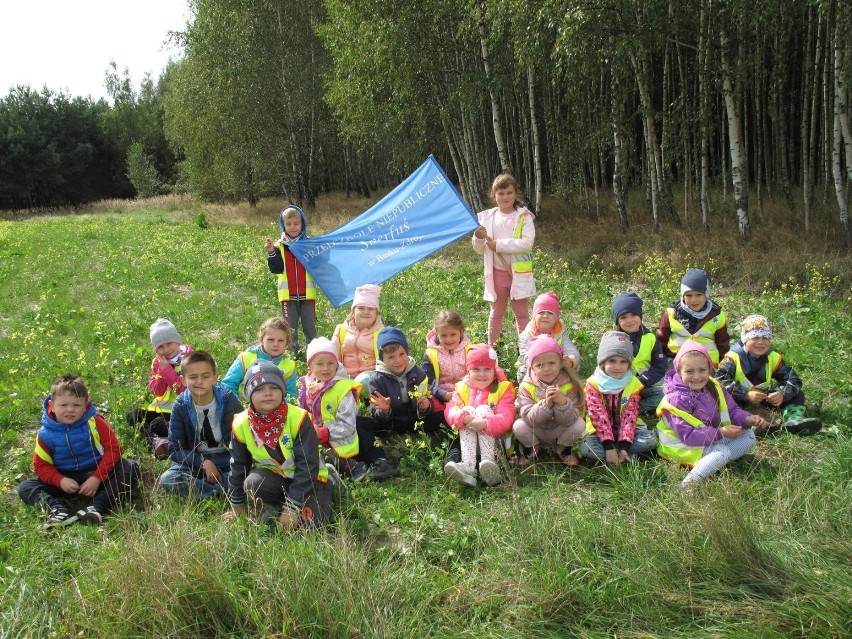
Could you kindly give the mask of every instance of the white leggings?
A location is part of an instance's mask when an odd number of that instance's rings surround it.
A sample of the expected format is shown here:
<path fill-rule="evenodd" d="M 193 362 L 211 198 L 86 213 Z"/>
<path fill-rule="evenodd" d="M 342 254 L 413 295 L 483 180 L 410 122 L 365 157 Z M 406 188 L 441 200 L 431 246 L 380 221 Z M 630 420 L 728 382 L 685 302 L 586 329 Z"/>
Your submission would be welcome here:
<path fill-rule="evenodd" d="M 756 440 L 753 430 L 747 428 L 737 439 L 729 439 L 724 437 L 709 446 L 705 447 L 703 456 L 695 465 L 682 483 L 690 483 L 702 481 L 715 473 L 732 461 L 738 459 L 747 453 L 754 447 Z"/>
<path fill-rule="evenodd" d="M 495 452 L 496 438 L 485 434 L 467 429 L 463 429 L 459 431 L 459 436 L 461 448 L 461 458 L 463 463 L 476 467 L 477 447 L 478 446 L 481 460 L 495 460 Z"/>

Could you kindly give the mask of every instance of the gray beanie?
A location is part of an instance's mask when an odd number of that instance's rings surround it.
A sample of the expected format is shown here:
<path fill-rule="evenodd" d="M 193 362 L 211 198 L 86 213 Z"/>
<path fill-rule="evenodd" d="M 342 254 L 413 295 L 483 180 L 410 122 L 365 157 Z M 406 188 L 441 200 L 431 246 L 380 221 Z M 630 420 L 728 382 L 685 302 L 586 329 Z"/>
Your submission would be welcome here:
<path fill-rule="evenodd" d="M 608 358 L 616 356 L 625 358 L 628 362 L 632 363 L 634 357 L 632 342 L 627 334 L 619 331 L 607 331 L 602 337 L 598 351 L 597 360 L 599 366 L 603 364 Z"/>
<path fill-rule="evenodd" d="M 247 369 L 244 379 L 244 389 L 243 393 L 246 400 L 251 401 L 251 395 L 256 389 L 265 384 L 272 384 L 281 389 L 283 398 L 286 398 L 287 394 L 286 385 L 281 370 L 271 362 L 266 360 L 257 360 Z"/>
<path fill-rule="evenodd" d="M 163 318 L 159 318 L 150 326 L 150 338 L 153 350 L 163 343 L 171 342 L 182 343 L 182 338 L 175 326 L 170 320 Z"/>

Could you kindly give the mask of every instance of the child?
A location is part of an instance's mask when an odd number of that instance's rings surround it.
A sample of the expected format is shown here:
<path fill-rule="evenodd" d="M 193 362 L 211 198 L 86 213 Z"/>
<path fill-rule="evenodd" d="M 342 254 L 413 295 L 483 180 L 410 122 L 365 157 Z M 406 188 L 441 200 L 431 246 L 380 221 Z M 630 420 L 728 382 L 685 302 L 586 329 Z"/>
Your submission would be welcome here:
<path fill-rule="evenodd" d="M 361 385 L 349 377 L 338 359 L 336 346 L 327 338 L 317 337 L 308 347 L 307 358 L 308 374 L 299 380 L 299 405 L 311 414 L 320 445 L 330 447 L 338 461 L 338 467 L 346 471 L 356 482 L 366 478 L 369 470 L 366 462 L 379 467 L 377 480 L 389 476 L 380 469 L 390 465 L 383 450 L 374 446 L 374 437 L 370 427 L 370 420 L 360 420 L 358 416 Z"/>
<path fill-rule="evenodd" d="M 634 358 L 632 364 L 632 369 L 644 387 L 640 394 L 640 412 L 654 412 L 663 396 L 662 379 L 668 367 L 668 361 L 655 334 L 645 327 L 642 321 L 643 313 L 643 301 L 638 295 L 632 292 L 618 294 L 612 304 L 612 313 L 617 329 L 628 335 L 632 344 Z"/>
<path fill-rule="evenodd" d="M 741 324 L 740 339 L 725 356 L 715 376 L 732 396 L 738 405 L 744 408 L 763 409 L 772 412 L 781 410 L 781 426 L 769 422 L 769 431 L 782 429 L 792 433 L 814 434 L 822 428 L 821 420 L 805 417 L 805 399 L 800 378 L 795 372 L 772 347 L 772 333 L 768 318 L 754 314 L 746 317 Z"/>
<path fill-rule="evenodd" d="M 92 404 L 84 381 L 77 375 L 69 373 L 55 379 L 44 403 L 41 426 L 37 434 L 33 463 L 36 477 L 24 481 L 16 488 L 21 499 L 26 505 L 40 505 L 49 509 L 45 527 L 69 525 L 77 521 L 100 524 L 115 506 L 129 499 L 135 489 L 139 474 L 139 466 L 134 460 L 122 459 L 120 445 L 114 432 Z M 87 505 L 73 515 L 65 498 L 75 496 L 83 497 Z"/>
<path fill-rule="evenodd" d="M 476 344 L 468 351 L 466 361 L 467 376 L 456 385 L 456 400 L 446 407 L 444 414 L 447 423 L 458 430 L 461 444 L 461 462 L 448 461 L 443 469 L 447 476 L 467 486 L 477 486 L 477 475 L 489 486 L 499 485 L 503 480 L 500 470 L 495 460 L 496 449 L 502 445 L 501 437 L 511 429 L 515 414 L 514 402 L 515 396 L 514 388 L 498 365 L 496 351 L 487 344 Z M 478 451 L 481 460 L 478 474 L 476 463 Z"/>
<path fill-rule="evenodd" d="M 681 299 L 673 303 L 662 315 L 656 334 L 667 357 L 673 358 L 684 341 L 692 339 L 704 345 L 715 367 L 729 349 L 729 338 L 725 315 L 718 303 L 710 300 L 710 288 L 708 274 L 700 269 L 694 268 L 687 271 L 681 281 Z"/>
<path fill-rule="evenodd" d="M 224 515 L 225 520 L 233 520 L 247 512 L 248 502 L 261 508 L 261 520 L 276 521 L 285 529 L 291 530 L 301 526 L 320 526 L 331 518 L 332 482 L 338 479 L 320 459 L 317 436 L 307 412 L 284 401 L 288 389 L 280 369 L 269 361 L 259 360 L 248 368 L 244 384 L 245 396 L 250 408 L 234 417 L 230 449 L 231 454 L 230 495 L 231 510 Z"/>
<path fill-rule="evenodd" d="M 283 316 L 290 326 L 293 351 L 298 354 L 299 348 L 298 329 L 301 322 L 307 344 L 316 338 L 315 319 L 315 310 L 317 287 L 312 277 L 290 251 L 289 246 L 294 242 L 305 237 L 307 233 L 307 223 L 304 213 L 300 207 L 289 203 L 279 214 L 278 224 L 281 230 L 281 237 L 275 242 L 268 238 L 265 242 L 268 267 L 271 272 L 278 274 L 277 289 Z"/>
<path fill-rule="evenodd" d="M 530 340 L 528 344 L 528 359 L 530 366 L 519 388 L 516 403 L 520 416 L 513 424 L 513 433 L 519 442 L 530 451 L 529 456 L 519 456 L 518 463 L 521 467 L 538 458 L 543 446 L 547 444 L 555 445 L 557 456 L 566 466 L 576 467 L 580 461 L 572 452 L 572 445 L 583 436 L 585 429 L 583 414 L 585 410 L 585 401 L 582 382 L 573 368 L 565 361 L 563 347 L 549 335 L 541 335 Z"/>
<path fill-rule="evenodd" d="M 182 375 L 187 388 L 176 400 L 169 426 L 169 449 L 172 461 L 172 466 L 161 475 L 159 483 L 167 491 L 204 498 L 222 495 L 227 489 L 230 470 L 230 456 L 228 449 L 231 438 L 231 427 L 235 415 L 243 411 L 242 403 L 229 389 L 217 383 L 216 363 L 211 354 L 205 351 L 194 351 L 183 360 Z"/>
<path fill-rule="evenodd" d="M 521 204 L 516 181 L 511 175 L 505 173 L 496 177 L 492 185 L 491 194 L 498 207 L 478 212 L 479 227 L 475 230 L 472 242 L 474 250 L 484 256 L 484 299 L 490 302 L 490 312 L 488 322 L 488 342 L 493 346 L 497 344 L 502 328 L 503 321 L 510 298 L 518 334 L 529 323 L 528 300 L 536 293 L 532 263 L 530 255 L 535 239 L 534 214 Z"/>
<path fill-rule="evenodd" d="M 175 326 L 169 319 L 159 318 L 150 326 L 150 339 L 155 355 L 151 363 L 151 373 L 148 386 L 155 398 L 146 408 L 131 411 L 126 415 L 129 425 L 140 425 L 146 440 L 157 457 L 161 459 L 168 456 L 168 425 L 173 405 L 178 395 L 186 389 L 181 374 L 181 360 L 193 350 L 189 345 L 182 343 L 182 338 Z"/>
<path fill-rule="evenodd" d="M 465 326 L 459 312 L 443 308 L 438 314 L 433 322 L 433 326 L 426 339 L 427 344 L 423 360 L 422 367 L 429 381 L 429 389 L 433 396 L 441 404 L 436 404 L 436 410 L 443 410 L 446 404 L 452 401 L 456 383 L 462 380 L 465 374 L 465 364 L 466 354 L 471 346 L 470 338 L 465 334 Z"/>
<path fill-rule="evenodd" d="M 537 297 L 533 306 L 533 317 L 520 334 L 518 340 L 519 358 L 517 364 L 519 382 L 523 380 L 527 372 L 528 362 L 528 345 L 530 340 L 537 335 L 547 335 L 555 339 L 562 349 L 565 364 L 576 371 L 580 367 L 580 353 L 569 337 L 560 318 L 559 297 L 553 292 L 546 292 Z"/>
<path fill-rule="evenodd" d="M 748 426 L 766 428 L 766 421 L 760 416 L 751 414 L 738 407 L 719 382 L 712 377 L 713 363 L 704 346 L 692 339 L 682 345 L 674 361 L 674 370 L 667 372 L 665 378 L 665 396 L 656 413 L 662 418 L 657 425 L 659 440 L 658 452 L 661 457 L 691 467 L 691 471 L 681 483 L 681 489 L 704 480 L 732 461 L 740 458 L 752 449 L 756 441 L 754 433 Z"/>
<path fill-rule="evenodd" d="M 221 383 L 238 396 L 243 396 L 245 374 L 250 367 L 256 360 L 270 361 L 280 369 L 285 380 L 286 386 L 285 401 L 297 402 L 297 377 L 295 363 L 288 353 L 290 342 L 291 333 L 286 320 L 279 317 L 273 317 L 263 322 L 258 333 L 258 343 L 239 354 L 228 370 Z"/>
<path fill-rule="evenodd" d="M 348 375 L 363 385 L 367 385 L 370 375 L 375 368 L 378 357 L 377 336 L 383 325 L 379 311 L 380 286 L 368 284 L 356 288 L 351 311 L 343 323 L 336 327 L 332 336 L 332 342 L 338 345 L 339 358 L 346 370 Z"/>
<path fill-rule="evenodd" d="M 597 356 L 598 365 L 592 376 L 587 379 L 585 390 L 588 410 L 586 421 L 586 435 L 580 447 L 581 454 L 587 458 L 616 465 L 634 460 L 638 455 L 652 451 L 657 445 L 656 435 L 647 429 L 639 416 L 639 406 L 642 384 L 632 372 L 633 347 L 629 335 L 616 331 L 608 331 L 602 337 Z"/>

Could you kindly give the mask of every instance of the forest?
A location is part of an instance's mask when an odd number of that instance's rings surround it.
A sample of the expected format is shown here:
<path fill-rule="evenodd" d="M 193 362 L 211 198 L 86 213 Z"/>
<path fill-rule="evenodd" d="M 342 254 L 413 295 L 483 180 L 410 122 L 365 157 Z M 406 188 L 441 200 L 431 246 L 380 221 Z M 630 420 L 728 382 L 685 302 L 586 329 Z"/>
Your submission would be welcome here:
<path fill-rule="evenodd" d="M 138 90 L 115 62 L 104 74 L 111 101 L 96 101 L 28 87 L 12 87 L 0 103 L 0 209 L 75 205 L 102 198 L 188 191 L 208 201 L 256 203 L 263 196 L 284 196 L 312 208 L 320 194 L 336 191 L 366 195 L 397 183 L 430 153 L 436 155 L 474 210 L 483 208 L 490 180 L 503 170 L 516 174 L 533 209 L 540 209 L 543 196 L 570 197 L 580 191 L 609 192 L 617 203 L 614 223 L 627 230 L 626 192 L 642 191 L 653 228 L 690 223 L 708 227 L 724 208 L 735 217 L 741 238 L 751 235 L 750 220 L 770 198 L 784 202 L 791 218 L 808 233 L 817 200 L 832 208 L 838 234 L 850 240 L 847 193 L 852 175 L 852 135 L 849 100 L 852 77 L 852 4 L 835 0 L 461 0 L 190 0 L 191 19 L 172 39 L 181 56 L 156 80 L 146 75 Z M 722 190 L 717 202 L 708 194 Z"/>

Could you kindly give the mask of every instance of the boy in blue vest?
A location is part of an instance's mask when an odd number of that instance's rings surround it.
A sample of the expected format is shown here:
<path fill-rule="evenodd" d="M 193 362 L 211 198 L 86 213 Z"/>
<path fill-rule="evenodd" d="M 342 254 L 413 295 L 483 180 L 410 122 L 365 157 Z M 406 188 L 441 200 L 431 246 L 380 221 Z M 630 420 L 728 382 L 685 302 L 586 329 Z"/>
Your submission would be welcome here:
<path fill-rule="evenodd" d="M 644 387 L 640 394 L 639 412 L 654 412 L 664 395 L 662 383 L 662 379 L 668 368 L 668 361 L 656 336 L 643 323 L 643 301 L 635 292 L 625 292 L 617 295 L 612 304 L 612 314 L 618 330 L 627 334 L 631 342 L 634 356 L 631 366 L 637 377 Z"/>
<path fill-rule="evenodd" d="M 307 236 L 307 223 L 303 210 L 295 205 L 289 204 L 280 212 L 278 223 L 281 230 L 280 239 L 274 242 L 267 237 L 264 247 L 267 253 L 267 263 L 270 271 L 278 275 L 277 284 L 278 299 L 281 305 L 283 317 L 289 322 L 293 352 L 297 354 L 299 350 L 298 329 L 301 322 L 305 337 L 306 345 L 317 337 L 315 322 L 316 285 L 312 277 L 290 251 L 289 246 L 294 242 Z"/>
<path fill-rule="evenodd" d="M 99 524 L 114 507 L 130 498 L 139 476 L 139 466 L 135 461 L 122 458 L 120 445 L 112 429 L 96 410 L 90 399 L 86 385 L 79 376 L 69 373 L 56 379 L 51 386 L 50 395 L 45 399 L 41 425 L 37 434 L 33 463 L 36 477 L 24 481 L 16 488 L 24 504 L 41 506 L 48 511 L 45 527 L 64 526 L 78 521 Z M 74 515 L 67 498 L 77 498 L 87 504 Z"/>
<path fill-rule="evenodd" d="M 822 426 L 820 419 L 805 417 L 805 397 L 802 391 L 802 382 L 795 372 L 771 346 L 772 332 L 768 319 L 761 315 L 754 314 L 746 317 L 741 324 L 740 341 L 735 344 L 727 354 L 716 372 L 715 376 L 731 395 L 738 405 L 750 411 L 758 410 L 767 413 L 770 418 L 766 429 L 755 429 L 756 434 L 785 430 L 791 433 L 809 435 L 818 432 Z"/>
<path fill-rule="evenodd" d="M 172 466 L 162 474 L 159 480 L 161 487 L 167 491 L 204 498 L 224 495 L 227 489 L 230 470 L 230 458 L 229 447 L 234 416 L 243 411 L 242 402 L 227 388 L 218 383 L 215 360 L 207 351 L 195 351 L 183 358 L 182 375 L 187 388 L 175 401 L 169 425 L 169 449 Z"/>

